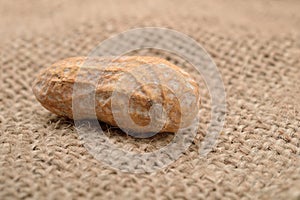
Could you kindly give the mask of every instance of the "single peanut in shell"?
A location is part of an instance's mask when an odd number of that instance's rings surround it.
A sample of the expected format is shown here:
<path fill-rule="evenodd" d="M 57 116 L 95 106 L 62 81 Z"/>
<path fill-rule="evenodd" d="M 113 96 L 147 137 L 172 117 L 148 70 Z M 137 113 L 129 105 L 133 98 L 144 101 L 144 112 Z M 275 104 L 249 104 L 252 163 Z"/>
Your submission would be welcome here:
<path fill-rule="evenodd" d="M 48 110 L 60 116 L 64 116 L 74 119 L 87 119 L 97 117 L 98 120 L 105 122 L 113 126 L 117 126 L 135 132 L 151 132 L 156 131 L 155 124 L 162 124 L 157 132 L 175 132 L 180 128 L 185 128 L 191 123 L 198 113 L 200 104 L 199 93 L 199 89 L 197 83 L 192 79 L 190 75 L 175 65 L 163 59 L 155 57 L 135 56 L 127 56 L 125 57 L 78 57 L 68 58 L 57 62 L 42 71 L 37 77 L 33 85 L 33 92 L 40 103 Z M 93 102 L 95 105 L 90 105 L 87 101 Z M 78 103 L 74 104 L 74 100 Z"/>

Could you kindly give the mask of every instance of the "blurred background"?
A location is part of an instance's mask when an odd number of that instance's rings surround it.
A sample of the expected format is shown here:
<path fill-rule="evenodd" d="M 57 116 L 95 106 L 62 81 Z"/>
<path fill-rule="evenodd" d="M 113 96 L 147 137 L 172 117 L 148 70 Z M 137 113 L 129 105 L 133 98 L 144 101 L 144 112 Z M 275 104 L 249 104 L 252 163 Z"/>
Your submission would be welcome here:
<path fill-rule="evenodd" d="M 107 1 L 89 0 L 84 2 L 79 0 L 49 1 L 45 0 L 37 1 L 36 0 L 19 2 L 2 0 L 0 3 L 1 15 L 0 21 L 2 42 L 7 37 L 25 34 L 34 34 L 39 33 L 48 34 L 67 31 L 77 26 L 86 21 L 95 22 L 117 19 L 121 19 L 137 23 L 139 19 L 154 19 L 169 18 L 175 21 L 181 21 L 185 17 L 195 18 L 195 20 L 199 20 L 199 27 L 223 27 L 229 29 L 234 29 L 237 27 L 240 29 L 263 32 L 267 34 L 277 35 L 287 32 L 297 32 L 300 28 L 300 18 L 299 14 L 300 4 L 297 0 L 277 1 L 279 0 L 268 0 L 262 1 L 256 0 L 248 2 L 236 0 L 229 0 L 223 1 L 219 0 L 211 1 L 198 1 L 188 0 L 183 2 L 179 0 L 169 1 L 157 1 L 159 0 L 149 1 L 128 0 L 120 1 Z"/>

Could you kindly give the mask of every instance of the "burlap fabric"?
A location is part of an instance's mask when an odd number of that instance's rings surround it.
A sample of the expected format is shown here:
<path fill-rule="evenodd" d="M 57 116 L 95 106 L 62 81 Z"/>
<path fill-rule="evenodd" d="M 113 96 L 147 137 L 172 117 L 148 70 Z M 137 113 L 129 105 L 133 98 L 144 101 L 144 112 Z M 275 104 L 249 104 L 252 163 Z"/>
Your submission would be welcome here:
<path fill-rule="evenodd" d="M 139 2 L 136 9 L 129 6 L 129 2 L 125 1 L 124 6 L 116 7 L 111 14 L 111 8 L 95 15 L 94 21 L 82 17 L 80 22 L 74 17 L 74 23 L 70 25 L 67 20 L 58 23 L 57 28 L 41 24 L 42 29 L 21 29 L 17 34 L 8 27 L 8 32 L 3 32 L 0 64 L 1 68 L 0 79 L 1 90 L 0 97 L 0 164 L 0 199 L 50 198 L 55 199 L 77 198 L 130 199 L 197 199 L 249 199 L 253 198 L 268 199 L 300 199 L 300 161 L 299 100 L 300 54 L 299 35 L 296 29 L 281 29 L 263 22 L 261 26 L 266 28 L 267 32 L 262 29 L 247 29 L 247 23 L 243 26 L 223 24 L 221 15 L 206 18 L 205 14 L 197 12 L 197 4 L 192 1 L 179 7 L 179 2 L 163 3 L 156 9 L 148 2 L 153 14 Z M 173 28 L 191 36 L 206 48 L 215 61 L 222 75 L 227 95 L 226 123 L 214 149 L 205 157 L 199 157 L 198 148 L 205 135 L 205 131 L 210 118 L 210 96 L 201 77 L 194 77 L 201 82 L 202 114 L 199 132 L 193 144 L 176 162 L 164 169 L 152 174 L 131 174 L 112 169 L 91 156 L 84 147 L 71 120 L 58 117 L 44 109 L 36 100 L 31 90 L 32 81 L 40 69 L 62 58 L 86 55 L 101 41 L 112 35 L 132 27 L 157 26 Z M 172 138 L 173 134 L 162 134 L 150 139 L 134 139 L 123 134 L 118 129 L 108 129 L 110 139 L 125 149 L 142 152 L 150 152 L 167 144 Z M 146 55 L 157 55 L 165 58 L 193 73 L 188 64 L 164 52 L 148 50 L 134 53 Z M 284 24 L 282 20 L 293 20 L 283 8 L 282 18 L 278 19 L 279 25 Z M 273 10 L 276 14 L 271 16 L 280 16 L 280 5 L 276 4 Z M 59 6 L 52 6 L 47 15 L 51 15 Z M 207 13 L 212 12 L 212 7 L 204 7 Z M 39 16 L 43 16 L 40 10 L 33 7 Z M 107 5 L 103 2 L 95 3 L 99 7 Z M 262 19 L 270 19 L 270 13 Z M 289 27 L 285 24 L 283 28 Z"/>

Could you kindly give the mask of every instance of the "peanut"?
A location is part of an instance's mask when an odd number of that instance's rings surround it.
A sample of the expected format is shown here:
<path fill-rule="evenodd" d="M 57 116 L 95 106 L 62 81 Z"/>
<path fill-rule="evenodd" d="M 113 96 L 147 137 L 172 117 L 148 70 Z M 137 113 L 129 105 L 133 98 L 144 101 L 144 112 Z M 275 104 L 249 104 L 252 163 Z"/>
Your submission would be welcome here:
<path fill-rule="evenodd" d="M 33 85 L 33 92 L 40 103 L 48 110 L 60 116 L 65 116 L 69 118 L 73 118 L 72 102 L 74 98 L 78 101 L 91 95 L 89 89 L 93 88 L 94 92 L 95 103 L 94 107 L 97 119 L 113 126 L 122 126 L 127 129 L 136 132 L 148 132 L 155 131 L 150 128 L 144 130 L 136 127 L 145 127 L 153 120 L 154 123 L 164 123 L 158 132 L 175 132 L 180 128 L 188 126 L 191 120 L 195 118 L 200 106 L 199 91 L 197 83 L 192 79 L 190 75 L 175 65 L 163 59 L 155 57 L 129 56 L 120 58 L 112 57 L 100 57 L 94 58 L 78 57 L 68 58 L 57 62 L 42 71 L 37 77 Z M 80 119 L 88 119 L 93 117 L 90 110 L 77 104 L 76 108 Z M 164 111 L 155 109 L 150 108 L 157 104 L 161 106 Z M 114 116 L 119 113 L 120 120 L 118 124 Z M 75 86 L 80 89 L 79 92 L 73 92 Z M 126 97 L 129 101 L 128 105 L 124 104 Z M 128 114 L 124 116 L 124 108 Z M 132 125 L 133 121 L 137 126 Z"/>

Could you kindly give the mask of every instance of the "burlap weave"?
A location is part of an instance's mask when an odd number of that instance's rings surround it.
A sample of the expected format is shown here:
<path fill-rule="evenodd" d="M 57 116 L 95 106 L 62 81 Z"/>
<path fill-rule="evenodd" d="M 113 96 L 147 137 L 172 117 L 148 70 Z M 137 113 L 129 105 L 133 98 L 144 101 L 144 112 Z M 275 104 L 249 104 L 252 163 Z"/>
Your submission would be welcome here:
<path fill-rule="evenodd" d="M 299 33 L 294 30 L 284 30 L 279 33 L 262 31 L 258 33 L 244 27 L 222 26 L 219 18 L 205 18 L 203 14 L 184 10 L 196 4 L 189 2 L 180 11 L 177 0 L 172 3 L 161 3 L 162 8 L 154 11 L 154 15 L 138 3 L 140 10 L 130 9 L 126 7 L 117 7 L 112 16 L 106 11 L 93 21 L 87 19 L 72 25 L 56 33 L 48 27 L 39 32 L 22 30 L 18 36 L 11 36 L 3 33 L 4 40 L 1 50 L 0 65 L 1 69 L 0 80 L 0 199 L 21 198 L 40 198 L 63 199 L 71 198 L 136 199 L 248 199 L 254 198 L 267 199 L 300 199 L 300 105 L 300 52 Z M 198 156 L 198 147 L 203 139 L 210 117 L 210 96 L 201 77 L 194 77 L 199 80 L 202 88 L 201 95 L 203 104 L 200 131 L 192 146 L 173 164 L 155 174 L 130 174 L 111 169 L 92 157 L 84 147 L 71 120 L 58 117 L 44 109 L 36 100 L 31 90 L 32 81 L 39 70 L 58 60 L 66 57 L 87 55 L 98 43 L 110 36 L 134 27 L 157 26 L 172 28 L 189 35 L 206 48 L 215 61 L 222 75 L 227 95 L 226 123 L 214 149 L 204 158 Z M 162 134 L 150 139 L 134 139 L 123 134 L 118 129 L 108 128 L 109 138 L 124 149 L 148 153 L 165 145 L 172 139 L 173 134 Z M 163 57 L 193 73 L 188 64 L 164 52 L 148 50 L 130 54 L 154 55 Z M 164 12 L 164 8 L 176 8 L 176 12 Z M 127 8 L 128 12 L 118 13 Z"/>

